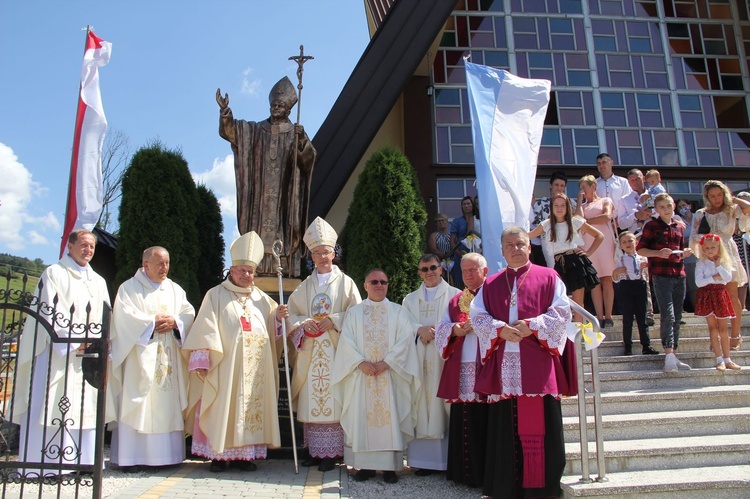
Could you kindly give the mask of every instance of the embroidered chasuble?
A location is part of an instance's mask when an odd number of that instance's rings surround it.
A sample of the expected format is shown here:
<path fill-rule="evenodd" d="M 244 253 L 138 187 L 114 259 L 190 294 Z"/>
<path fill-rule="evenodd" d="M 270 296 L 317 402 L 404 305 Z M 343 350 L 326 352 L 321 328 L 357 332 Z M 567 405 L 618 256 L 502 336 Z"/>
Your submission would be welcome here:
<path fill-rule="evenodd" d="M 320 285 L 317 270 L 307 277 L 289 297 L 289 320 L 292 324 L 290 337 L 298 351 L 292 381 L 292 402 L 298 420 L 305 423 L 333 423 L 339 421 L 341 409 L 331 393 L 331 373 L 345 314 L 350 307 L 361 302 L 360 294 L 353 280 L 347 276 L 334 265 L 330 276 L 325 284 Z M 323 332 L 320 336 L 310 337 L 305 335 L 304 328 L 300 327 L 304 321 L 311 318 L 319 322 L 326 317 L 330 318 L 336 328 Z"/>
<path fill-rule="evenodd" d="M 193 451 L 212 459 L 252 459 L 265 457 L 265 446 L 278 447 L 280 443 L 277 408 L 277 396 L 278 386 L 275 348 L 277 332 L 273 320 L 277 304 L 260 290 L 235 286 L 228 280 L 210 290 L 206 295 L 193 325 L 184 343 L 183 354 L 190 356 L 190 385 L 186 429 L 194 432 Z M 207 368 L 208 372 L 203 382 L 193 371 L 195 365 Z M 251 448 L 261 446 L 260 450 Z"/>
<path fill-rule="evenodd" d="M 341 424 L 345 433 L 345 459 L 348 464 L 359 468 L 393 470 L 402 469 L 402 454 L 408 442 L 413 439 L 416 415 L 412 405 L 420 386 L 418 365 L 413 334 L 413 320 L 405 309 L 386 300 L 374 303 L 368 299 L 350 309 L 345 318 L 333 371 L 334 395 L 342 407 Z M 361 362 L 366 361 L 375 363 L 384 360 L 390 368 L 378 376 L 367 376 L 358 367 Z"/>
<path fill-rule="evenodd" d="M 180 353 L 182 340 L 193 323 L 195 313 L 182 288 L 170 279 L 157 283 L 150 281 L 143 269 L 139 269 L 132 278 L 121 285 L 116 298 L 113 313 L 112 338 L 112 352 L 110 388 L 120 398 L 118 419 L 139 432 L 149 434 L 184 430 L 183 412 L 187 406 L 187 374 L 186 365 Z M 173 316 L 178 326 L 176 332 L 154 333 L 155 318 L 157 314 Z"/>

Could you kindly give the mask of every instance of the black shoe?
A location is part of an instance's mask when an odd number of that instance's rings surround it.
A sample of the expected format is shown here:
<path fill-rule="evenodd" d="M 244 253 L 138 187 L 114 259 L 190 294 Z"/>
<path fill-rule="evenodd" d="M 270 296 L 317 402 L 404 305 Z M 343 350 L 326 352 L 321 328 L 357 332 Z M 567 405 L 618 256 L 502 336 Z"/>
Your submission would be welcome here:
<path fill-rule="evenodd" d="M 216 473 L 225 471 L 227 467 L 227 461 L 212 460 L 209 469 L 209 471 Z"/>
<path fill-rule="evenodd" d="M 332 470 L 335 468 L 335 463 L 334 459 L 330 458 L 323 458 L 318 468 L 319 471 L 324 472 Z"/>
<path fill-rule="evenodd" d="M 143 471 L 144 471 L 142 466 L 138 465 L 134 465 L 132 466 L 121 466 L 119 467 L 119 471 L 132 474 L 133 473 L 139 473 Z"/>
<path fill-rule="evenodd" d="M 420 477 L 429 476 L 435 473 L 435 471 L 434 470 L 426 469 L 418 469 L 415 471 L 415 475 Z"/>
<path fill-rule="evenodd" d="M 642 352 L 643 355 L 656 355 L 660 353 L 652 347 L 650 346 L 645 346 L 647 347 L 643 347 Z"/>
<path fill-rule="evenodd" d="M 365 481 L 375 476 L 376 473 L 375 470 L 365 469 L 360 469 L 354 474 L 353 479 L 359 482 Z"/>
<path fill-rule="evenodd" d="M 254 462 L 250 461 L 237 460 L 235 461 L 231 461 L 229 464 L 230 467 L 244 471 L 257 471 L 257 466 Z"/>
<path fill-rule="evenodd" d="M 655 322 L 653 316 L 648 316 L 646 319 L 646 324 L 649 326 L 654 326 L 655 324 Z"/>
<path fill-rule="evenodd" d="M 384 471 L 383 474 L 383 479 L 385 483 L 397 483 L 398 481 L 398 477 L 394 471 Z"/>
<path fill-rule="evenodd" d="M 310 457 L 310 458 L 304 460 L 299 464 L 304 467 L 308 467 L 317 466 L 321 464 L 322 460 L 319 458 Z"/>
<path fill-rule="evenodd" d="M 623 355 L 626 356 L 631 356 L 632 354 L 632 347 L 630 346 L 625 346 Z"/>

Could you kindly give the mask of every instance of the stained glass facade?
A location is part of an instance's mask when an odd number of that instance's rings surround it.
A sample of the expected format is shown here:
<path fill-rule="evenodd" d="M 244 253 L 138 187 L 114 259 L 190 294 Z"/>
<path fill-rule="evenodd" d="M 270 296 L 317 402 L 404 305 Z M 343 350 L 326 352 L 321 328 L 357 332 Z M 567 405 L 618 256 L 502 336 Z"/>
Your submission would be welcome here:
<path fill-rule="evenodd" d="M 472 62 L 504 69 L 523 77 L 550 79 L 552 92 L 538 164 L 594 167 L 597 153 L 607 151 L 621 167 L 670 167 L 735 168 L 750 167 L 750 1 L 745 0 L 459 0 L 443 35 L 433 64 L 435 156 L 436 165 L 474 166 L 463 58 L 470 55 Z"/>

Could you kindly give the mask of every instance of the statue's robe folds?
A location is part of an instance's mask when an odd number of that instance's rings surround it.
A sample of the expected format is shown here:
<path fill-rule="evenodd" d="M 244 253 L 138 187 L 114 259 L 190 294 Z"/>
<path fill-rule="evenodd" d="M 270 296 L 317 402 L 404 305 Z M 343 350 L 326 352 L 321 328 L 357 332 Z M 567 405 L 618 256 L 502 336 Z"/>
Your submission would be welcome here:
<path fill-rule="evenodd" d="M 65 452 L 62 459 L 64 464 L 77 464 L 80 450 L 80 464 L 92 465 L 94 461 L 97 397 L 98 391 L 83 380 L 82 358 L 75 355 L 81 343 L 51 343 L 49 333 L 32 318 L 28 317 L 19 343 L 14 382 L 15 395 L 12 421 L 21 425 L 19 454 L 20 460 L 42 462 L 60 462 L 56 445 Z M 42 307 L 40 314 L 50 323 L 53 319 L 42 310 L 52 311 L 54 297 L 58 301 L 54 312 L 61 318 L 53 323 L 55 334 L 60 338 L 85 337 L 87 328 L 89 337 L 98 337 L 99 331 L 84 326 L 101 324 L 104 304 L 110 304 L 106 281 L 89 266 L 81 267 L 67 254 L 59 262 L 48 267 L 39 278 L 43 286 L 37 295 Z M 107 421 L 114 419 L 116 413 L 113 396 L 107 392 Z M 61 431 L 60 418 L 65 419 L 67 430 Z M 40 451 L 43 447 L 47 449 L 44 459 Z M 46 442 L 41 438 L 46 425 Z M 26 468 L 27 474 L 40 471 Z M 46 470 L 44 474 L 57 474 L 52 470 Z M 60 404 L 63 398 L 67 398 L 68 404 Z M 50 366 L 49 379 L 47 375 L 48 361 Z M 75 310 L 71 317 L 70 310 L 73 305 Z M 29 400 L 29 388 L 34 389 Z M 61 406 L 67 409 L 63 417 Z M 33 373 L 31 361 L 35 361 Z M 85 310 L 91 306 L 90 313 Z"/>
<path fill-rule="evenodd" d="M 190 381 L 186 422 L 186 429 L 193 432 L 192 453 L 214 460 L 252 460 L 266 458 L 267 447 L 279 448 L 280 440 L 277 405 L 278 389 L 278 375 L 276 345 L 280 330 L 273 322 L 277 303 L 257 288 L 244 288 L 234 285 L 227 280 L 208 291 L 183 346 L 183 354 L 189 356 Z M 250 293 L 247 307 L 250 313 L 251 331 L 243 331 L 242 320 L 244 309 L 237 297 Z M 198 367 L 209 370 L 203 381 L 195 371 Z"/>
<path fill-rule="evenodd" d="M 420 339 L 416 339 L 416 349 L 420 368 L 421 390 L 414 402 L 417 414 L 416 437 L 409 445 L 407 452 L 407 462 L 410 467 L 434 470 L 446 470 L 448 457 L 448 436 L 449 410 L 443 399 L 438 397 L 437 393 L 444 361 L 436 347 L 434 340 L 425 345 Z M 405 297 L 402 304 L 416 320 L 414 331 L 415 335 L 419 326 L 436 326 L 443 314 L 450 299 L 461 292 L 441 279 L 439 284 L 434 288 L 427 288 L 423 282 L 418 289 Z"/>
<path fill-rule="evenodd" d="M 447 479 L 474 487 L 479 487 L 483 485 L 486 447 L 488 407 L 485 396 L 475 393 L 476 374 L 480 368 L 480 363 L 477 336 L 473 330 L 463 337 L 452 336 L 452 330 L 454 326 L 467 321 L 471 302 L 481 288 L 473 290 L 467 289 L 451 298 L 435 331 L 435 346 L 445 361 L 437 394 L 450 405 L 449 441 L 448 446 Z"/>
<path fill-rule="evenodd" d="M 560 481 L 565 465 L 565 458 L 560 400 L 561 396 L 575 394 L 575 351 L 566 334 L 566 327 L 571 318 L 570 304 L 564 285 L 554 270 L 528 263 L 517 269 L 508 269 L 489 277 L 471 304 L 470 314 L 479 345 L 479 354 L 483 364 L 476 381 L 475 391 L 487 396 L 489 404 L 486 467 L 483 494 L 495 497 L 557 496 L 560 492 Z M 532 333 L 518 342 L 509 342 L 499 336 L 504 328 L 518 320 L 525 321 Z"/>
<path fill-rule="evenodd" d="M 350 307 L 362 301 L 355 282 L 334 265 L 324 284 L 320 284 L 319 274 L 316 270 L 301 283 L 290 296 L 288 302 L 291 326 L 291 340 L 298 351 L 292 382 L 292 401 L 297 420 L 305 424 L 305 439 L 312 458 L 332 458 L 343 456 L 343 431 L 340 425 L 341 405 L 335 401 L 331 388 L 331 374 L 345 314 Z M 324 310 L 334 324 L 334 328 L 324 332 L 319 337 L 307 337 L 301 324 Z"/>
<path fill-rule="evenodd" d="M 194 308 L 187 300 L 185 290 L 168 278 L 159 283 L 151 281 L 141 267 L 134 276 L 120 286 L 114 305 L 111 336 L 110 389 L 118 400 L 118 422 L 112 438 L 111 462 L 123 466 L 143 465 L 156 466 L 181 463 L 185 456 L 183 411 L 187 408 L 187 365 L 180 351 L 182 343 L 195 318 Z M 175 319 L 177 328 L 167 333 L 154 332 L 156 315 L 168 315 Z"/>
<path fill-rule="evenodd" d="M 403 452 L 413 437 L 417 417 L 412 403 L 420 388 L 419 369 L 413 335 L 413 319 L 408 312 L 399 305 L 388 301 L 374 302 L 367 300 L 351 308 L 345 318 L 333 370 L 333 386 L 335 399 L 342 405 L 341 424 L 345 433 L 345 449 L 344 458 L 347 465 L 362 469 L 385 470 L 399 470 L 403 468 Z M 374 362 L 385 361 L 390 368 L 376 376 L 365 375 L 358 367 L 362 361 Z"/>
<path fill-rule="evenodd" d="M 273 124 L 268 120 L 257 122 L 233 119 L 232 110 L 228 108 L 220 114 L 219 134 L 230 143 L 234 156 L 237 202 L 238 229 L 241 235 L 253 230 L 262 238 L 266 254 L 256 271 L 257 275 L 275 275 L 275 264 L 272 252 L 274 242 L 279 239 L 284 242 L 283 256 L 288 260 L 281 265 L 290 276 L 299 276 L 299 260 L 294 257 L 302 247 L 302 238 L 307 222 L 312 171 L 317 153 L 306 134 L 296 142 L 294 126 L 289 120 L 279 124 Z"/>

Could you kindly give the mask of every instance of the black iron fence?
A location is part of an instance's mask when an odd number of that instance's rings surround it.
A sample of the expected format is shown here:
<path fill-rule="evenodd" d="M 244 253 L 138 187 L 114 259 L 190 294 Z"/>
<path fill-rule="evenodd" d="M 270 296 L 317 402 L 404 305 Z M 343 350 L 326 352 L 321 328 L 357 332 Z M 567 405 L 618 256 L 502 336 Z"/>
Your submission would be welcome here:
<path fill-rule="evenodd" d="M 25 275 L 20 283 L 9 272 L 0 291 L 0 494 L 4 497 L 42 496 L 43 491 L 47 494 L 78 496 L 82 487 L 91 487 L 92 497 L 100 499 L 102 482 L 107 360 L 111 309 L 106 302 L 101 306 L 78 299 L 64 301 L 75 304 L 62 306 L 62 298 L 47 288 L 43 277 L 34 291 L 27 289 L 28 279 Z M 100 317 L 91 310 L 103 310 Z"/>

